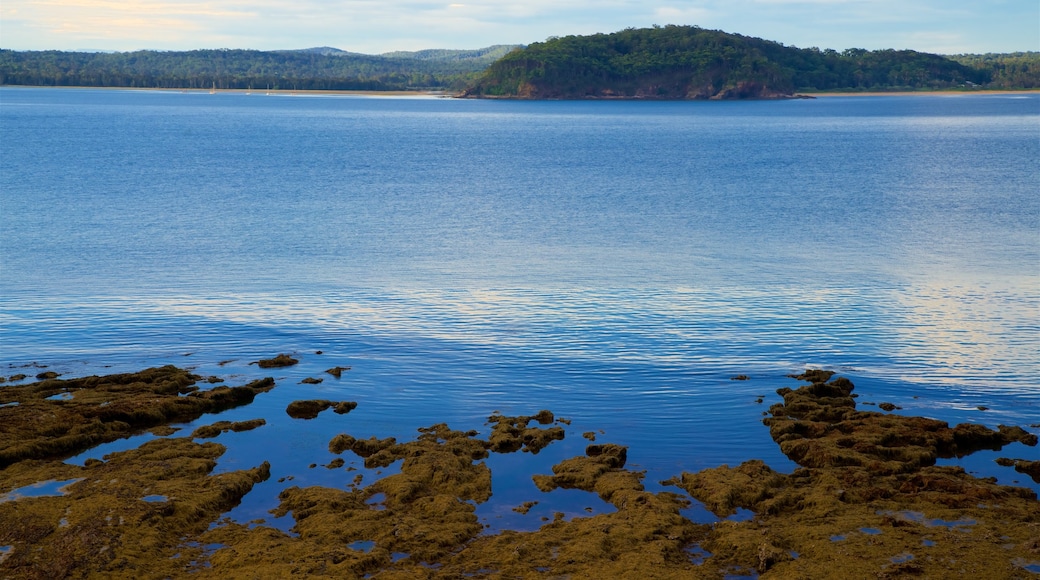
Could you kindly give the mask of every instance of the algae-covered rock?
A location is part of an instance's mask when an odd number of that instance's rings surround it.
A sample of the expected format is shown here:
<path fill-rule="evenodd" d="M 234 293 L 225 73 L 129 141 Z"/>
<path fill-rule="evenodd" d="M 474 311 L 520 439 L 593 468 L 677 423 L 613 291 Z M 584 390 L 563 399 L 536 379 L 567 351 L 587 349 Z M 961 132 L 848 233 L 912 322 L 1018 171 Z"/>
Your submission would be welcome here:
<path fill-rule="evenodd" d="M 126 578 L 179 576 L 189 571 L 185 564 L 194 559 L 202 560 L 202 549 L 185 539 L 203 534 L 220 514 L 236 505 L 252 486 L 270 477 L 267 463 L 253 469 L 209 475 L 225 448 L 213 443 L 197 444 L 186 438 L 153 440 L 134 450 L 111 454 L 105 462 L 94 462 L 84 467 L 64 466 L 63 478 L 74 477 L 63 496 L 27 498 L 0 504 L 0 545 L 11 546 L 9 557 L 0 564 L 0 576 L 7 578 Z M 7 469 L 25 472 L 32 460 L 13 465 Z M 37 471 L 36 478 L 45 475 L 46 469 Z"/>
<path fill-rule="evenodd" d="M 784 505 L 776 506 L 775 497 L 784 496 L 783 502 L 790 502 L 791 488 L 797 487 L 794 477 L 775 472 L 760 460 L 750 460 L 734 468 L 723 466 L 692 474 L 684 473 L 677 479 L 670 480 L 665 483 L 683 488 L 720 518 L 725 518 L 734 514 L 737 508 L 746 508 L 751 505 L 768 512 L 777 512 Z"/>
<path fill-rule="evenodd" d="M 351 370 L 351 367 L 337 366 L 326 370 L 325 372 L 333 376 L 338 379 L 341 378 L 343 372 Z"/>
<path fill-rule="evenodd" d="M 291 402 L 287 407 L 285 412 L 293 418 L 304 419 L 315 419 L 319 413 L 333 407 L 335 413 L 340 414 L 345 414 L 357 407 L 357 403 L 348 401 L 336 402 L 325 400 L 299 400 Z"/>
<path fill-rule="evenodd" d="M 286 489 L 275 515 L 293 514 L 297 538 L 277 537 L 262 528 L 249 530 L 242 526 L 225 526 L 210 533 L 205 540 L 235 545 L 235 550 L 220 550 L 210 559 L 215 569 L 239 578 L 246 566 L 259 566 L 273 574 L 293 573 L 332 577 L 372 576 L 380 578 L 539 577 L 547 573 L 561 577 L 614 578 L 687 578 L 698 571 L 684 549 L 705 534 L 709 527 L 693 524 L 679 513 L 689 503 L 675 493 L 647 493 L 641 484 L 642 474 L 624 470 L 627 448 L 611 444 L 587 446 L 586 455 L 554 466 L 560 486 L 571 485 L 595 491 L 612 502 L 617 512 L 567 521 L 562 514 L 536 532 L 484 535 L 473 506 L 491 498 L 491 474 L 483 460 L 496 448 L 521 450 L 530 417 L 501 417 L 495 424 L 518 427 L 513 444 L 503 445 L 480 439 L 476 431 L 453 431 L 444 423 L 421 429 L 414 441 L 400 442 L 394 439 L 359 439 L 343 433 L 328 443 L 332 453 L 352 452 L 383 465 L 402 460 L 400 472 L 375 481 L 367 487 L 346 491 L 319 487 Z M 524 513 L 539 502 L 530 500 L 515 510 Z M 542 413 L 540 424 L 547 425 L 554 421 Z M 568 479 L 572 473 L 586 473 L 586 478 Z M 366 550 L 343 549 L 355 545 L 369 546 Z"/>
<path fill-rule="evenodd" d="M 357 403 L 350 401 L 343 401 L 333 405 L 333 411 L 337 414 L 345 414 L 357 408 Z"/>
<path fill-rule="evenodd" d="M 536 486 L 544 492 L 550 492 L 558 488 L 577 489 L 596 493 L 600 498 L 620 508 L 628 508 L 630 502 L 643 503 L 657 500 L 644 491 L 642 481 L 645 473 L 623 469 L 627 458 L 627 448 L 614 444 L 588 445 L 585 457 L 576 457 L 565 460 L 553 466 L 553 475 L 534 475 L 533 479 Z"/>
<path fill-rule="evenodd" d="M 273 378 L 262 379 L 240 387 L 221 386 L 207 391 L 199 391 L 194 383 L 201 378 L 173 365 L 134 373 L 63 380 L 53 379 L 25 385 L 7 386 L 0 390 L 0 468 L 25 459 L 38 459 L 73 455 L 99 444 L 125 437 L 131 434 L 171 422 L 188 422 L 206 413 L 215 412 L 250 403 L 256 395 L 274 388 Z M 68 393 L 72 398 L 59 400 L 47 399 L 57 393 Z"/>
<path fill-rule="evenodd" d="M 286 413 L 291 417 L 299 419 L 311 419 L 316 418 L 319 413 L 333 406 L 333 402 L 328 400 L 298 400 L 290 403 L 286 409 Z"/>
<path fill-rule="evenodd" d="M 958 467 L 935 467 L 935 458 L 1002 446 L 1015 440 L 1033 446 L 1037 439 L 1021 429 L 1002 426 L 996 431 L 971 423 L 951 428 L 942 421 L 856 411 L 850 382 L 842 378 L 823 384 L 834 375 L 828 371 L 810 371 L 796 378 L 816 381 L 809 387 L 779 389 L 785 403 L 772 407 L 771 417 L 764 420 L 781 449 L 804 467 L 788 475 L 777 473 L 759 461 L 748 461 L 735 468 L 725 466 L 682 475 L 665 483 L 679 486 L 722 518 L 743 507 L 756 515 L 749 522 L 720 521 L 701 545 L 713 555 L 703 565 L 717 569 L 733 566 L 785 578 L 833 577 L 836 561 L 844 577 L 894 577 L 911 574 L 927 577 L 965 577 L 1008 578 L 1023 577 L 1025 563 L 1036 561 L 1038 552 L 1029 551 L 1031 539 L 1040 536 L 1040 504 L 1030 489 L 997 485 L 993 480 L 974 478 Z"/>
<path fill-rule="evenodd" d="M 995 461 L 1002 466 L 1013 467 L 1016 471 L 1030 476 L 1033 481 L 1040 483 L 1040 461 L 1034 461 L 1018 459 L 1011 459 L 1002 457 Z"/>
<path fill-rule="evenodd" d="M 255 484 L 269 479 L 270 465 L 212 475 L 224 446 L 185 438 L 158 439 L 77 467 L 47 455 L 19 457 L 0 470 L 0 493 L 44 480 L 66 482 L 65 495 L 0 501 L 0 577 L 7 578 L 399 578 L 709 578 L 760 574 L 762 578 L 882 578 L 915 575 L 923 577 L 1020 578 L 1040 562 L 1040 506 L 1033 491 L 972 477 L 959 467 L 933 465 L 937 457 L 999 447 L 1013 441 L 1035 446 L 1037 437 L 1015 427 L 949 426 L 940 421 L 857 410 L 852 383 L 827 371 L 808 371 L 812 385 L 778 390 L 785 402 L 773 406 L 765 422 L 780 448 L 803 466 L 786 475 L 757 460 L 680 475 L 661 483 L 678 487 L 724 520 L 696 525 L 683 515 L 691 500 L 679 493 L 646 491 L 643 472 L 627 469 L 629 448 L 611 443 L 588 444 L 584 455 L 557 461 L 550 474 L 532 474 L 531 497 L 511 509 L 512 517 L 526 518 L 534 506 L 549 505 L 561 488 L 596 494 L 615 511 L 582 517 L 559 513 L 532 531 L 490 531 L 478 518 L 478 507 L 493 499 L 490 453 L 535 452 L 564 437 L 564 422 L 548 411 L 514 418 L 494 413 L 487 439 L 475 430 L 456 430 L 443 423 L 420 428 L 412 441 L 342 433 L 328 442 L 329 453 L 352 452 L 370 468 L 396 467 L 388 476 L 362 474 L 342 456 L 327 462 L 325 449 L 315 449 L 313 467 L 324 463 L 327 478 L 343 477 L 334 487 L 290 487 L 280 491 L 273 516 L 291 516 L 294 524 L 289 534 L 262 523 L 220 520 Z M 92 417 L 85 430 L 106 424 L 98 414 L 121 402 L 114 417 L 133 418 L 128 401 L 182 399 L 191 410 L 237 404 L 274 384 L 268 378 L 244 392 L 224 387 L 199 392 L 193 375 L 170 368 L 138 376 L 96 377 L 86 385 L 57 380 L 0 389 L 0 397 L 14 393 L 20 405 L 31 407 L 55 393 L 71 393 L 69 401 L 48 401 L 47 413 L 79 409 L 64 418 Z M 220 421 L 195 429 L 194 438 L 263 426 L 264 419 L 238 422 Z M 8 426 L 0 419 L 0 432 L 20 442 L 34 440 L 36 425 L 23 417 Z M 329 409 L 348 413 L 355 403 L 312 400 L 289 405 L 305 415 Z M 58 425 L 44 423 L 59 438 L 85 424 Z M 1000 464 L 1031 469 L 1036 462 L 1003 458 Z M 128 421 L 114 420 L 110 433 L 133 429 Z M 147 412 L 149 422 L 182 415 Z M 752 517 L 729 518 L 740 509 Z"/>
<path fill-rule="evenodd" d="M 492 433 L 489 439 L 490 449 L 495 452 L 506 453 L 521 450 L 535 454 L 555 440 L 563 440 L 565 433 L 561 427 L 554 427 L 543 429 L 527 426 L 533 421 L 543 425 L 553 424 L 555 417 L 549 410 L 543 410 L 534 415 L 526 416 L 508 417 L 496 414 L 489 417 L 488 422 L 494 425 Z"/>
<path fill-rule="evenodd" d="M 287 354 L 282 353 L 271 359 L 262 359 L 255 362 L 261 368 L 278 368 L 292 366 L 298 364 L 299 360 L 294 358 Z"/>
<path fill-rule="evenodd" d="M 829 383 L 816 382 L 796 390 L 784 388 L 777 391 L 785 401 L 770 408 L 771 417 L 763 420 L 784 454 L 805 467 L 860 466 L 884 474 L 911 472 L 934 463 L 937 458 L 961 455 L 984 449 L 996 449 L 1015 441 L 1035 446 L 1038 438 L 1017 427 L 1000 427 L 996 432 L 978 424 L 963 424 L 952 428 L 945 422 L 932 419 L 891 415 L 875 412 L 858 411 L 852 394 L 852 384 L 844 377 Z M 829 372 L 806 372 L 814 380 L 832 376 Z"/>
<path fill-rule="evenodd" d="M 255 429 L 266 424 L 265 419 L 260 418 L 251 420 L 239 422 L 220 421 L 213 424 L 197 428 L 191 435 L 192 438 L 214 438 L 225 432 L 229 431 L 240 432 Z"/>

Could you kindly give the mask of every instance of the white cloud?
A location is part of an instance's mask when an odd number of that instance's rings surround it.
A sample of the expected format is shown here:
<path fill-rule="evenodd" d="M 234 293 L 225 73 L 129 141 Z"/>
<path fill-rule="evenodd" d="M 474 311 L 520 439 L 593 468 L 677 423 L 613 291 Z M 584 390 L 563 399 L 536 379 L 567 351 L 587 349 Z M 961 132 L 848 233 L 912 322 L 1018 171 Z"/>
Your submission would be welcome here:
<path fill-rule="evenodd" d="M 662 23 L 673 24 L 697 24 L 711 20 L 714 14 L 711 10 L 700 7 L 686 7 L 662 6 L 654 10 L 655 17 L 661 19 Z"/>
<path fill-rule="evenodd" d="M 692 24 L 780 41 L 786 44 L 832 48 L 910 48 L 943 52 L 1037 50 L 1040 46 L 1040 4 L 1030 1 L 980 3 L 968 0 L 645 0 L 374 0 L 2 0 L 0 47 L 22 49 L 47 49 L 105 48 L 123 50 L 142 48 L 185 49 L 211 47 L 275 49 L 326 45 L 367 53 L 426 48 L 474 48 L 503 43 L 530 43 L 554 36 L 608 32 L 654 24 Z"/>

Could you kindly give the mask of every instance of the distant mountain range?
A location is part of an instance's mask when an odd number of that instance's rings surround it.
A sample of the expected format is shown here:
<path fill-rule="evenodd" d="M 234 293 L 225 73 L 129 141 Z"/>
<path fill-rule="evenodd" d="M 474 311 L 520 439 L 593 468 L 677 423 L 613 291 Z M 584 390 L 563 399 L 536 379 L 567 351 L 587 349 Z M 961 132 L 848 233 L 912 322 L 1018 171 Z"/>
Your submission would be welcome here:
<path fill-rule="evenodd" d="M 798 48 L 767 40 L 696 27 L 672 25 L 585 36 L 567 36 L 529 45 L 497 45 L 475 50 L 436 49 L 367 55 L 329 47 L 271 51 L 220 49 L 184 51 L 82 52 L 0 50 L 0 85 L 128 87 L 198 89 L 393 90 L 442 90 L 479 98 L 580 99 L 587 98 L 698 99 L 785 98 L 798 92 L 963 89 L 1027 89 L 1040 87 L 1040 52 L 944 56 L 907 50 L 827 50 Z"/>
<path fill-rule="evenodd" d="M 482 63 L 485 67 L 515 49 L 523 48 L 523 45 L 494 45 L 486 48 L 471 50 L 431 49 L 416 51 L 396 51 L 373 55 L 350 52 L 331 47 L 317 47 L 305 49 L 280 51 L 276 52 L 319 54 L 325 56 L 364 57 L 374 57 L 390 59 L 410 59 L 426 61 L 465 62 Z"/>

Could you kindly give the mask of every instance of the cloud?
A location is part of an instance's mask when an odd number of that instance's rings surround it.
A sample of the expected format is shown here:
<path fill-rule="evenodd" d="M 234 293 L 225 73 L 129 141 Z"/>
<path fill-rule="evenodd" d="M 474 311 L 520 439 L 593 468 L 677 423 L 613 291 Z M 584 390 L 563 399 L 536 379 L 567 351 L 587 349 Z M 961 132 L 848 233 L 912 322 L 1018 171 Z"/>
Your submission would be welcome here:
<path fill-rule="evenodd" d="M 101 15 L 133 14 L 145 17 L 176 15 L 236 18 L 249 13 L 220 7 L 221 3 L 207 2 L 155 2 L 144 0 L 114 1 L 106 0 L 35 0 L 28 3 L 52 17 L 66 19 L 71 15 L 89 12 Z"/>
<path fill-rule="evenodd" d="M 144 48 L 182 49 L 219 47 L 277 49 L 327 45 L 354 51 L 371 53 L 428 48 L 477 48 L 494 44 L 530 43 L 554 36 L 608 32 L 654 24 L 694 24 L 801 46 L 928 49 L 959 53 L 967 49 L 1000 51 L 1036 50 L 1038 9 L 1032 2 L 980 2 L 964 0 L 725 0 L 122 0 L 2 0 L 3 35 L 0 41 L 6 49 L 73 49 L 86 47 L 125 50 Z"/>
<path fill-rule="evenodd" d="M 654 10 L 654 16 L 660 19 L 662 23 L 673 24 L 695 24 L 710 21 L 714 15 L 714 11 L 700 7 L 686 7 L 662 6 Z"/>
<path fill-rule="evenodd" d="M 201 32 L 212 33 L 229 23 L 255 18 L 256 14 L 221 1 L 201 2 L 158 2 L 143 0 L 115 1 L 107 0 L 9 0 L 5 4 L 5 39 L 41 35 L 52 38 L 63 48 L 101 44 L 105 48 L 129 49 L 128 43 L 137 44 L 131 48 L 159 46 L 165 43 L 176 43 Z M 13 31 L 6 17 L 12 13 L 21 15 L 22 21 Z"/>

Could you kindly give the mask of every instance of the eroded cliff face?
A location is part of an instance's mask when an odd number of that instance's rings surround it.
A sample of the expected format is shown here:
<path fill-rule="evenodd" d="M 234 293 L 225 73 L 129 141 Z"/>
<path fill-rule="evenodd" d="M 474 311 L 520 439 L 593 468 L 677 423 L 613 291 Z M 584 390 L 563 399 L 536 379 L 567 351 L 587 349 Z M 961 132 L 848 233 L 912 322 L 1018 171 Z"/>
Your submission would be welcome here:
<path fill-rule="evenodd" d="M 697 90 L 691 90 L 688 94 L 689 99 L 729 100 L 784 99 L 795 97 L 791 92 L 774 89 L 762 83 L 748 81 L 738 83 L 737 85 L 719 88 L 710 85 Z"/>

